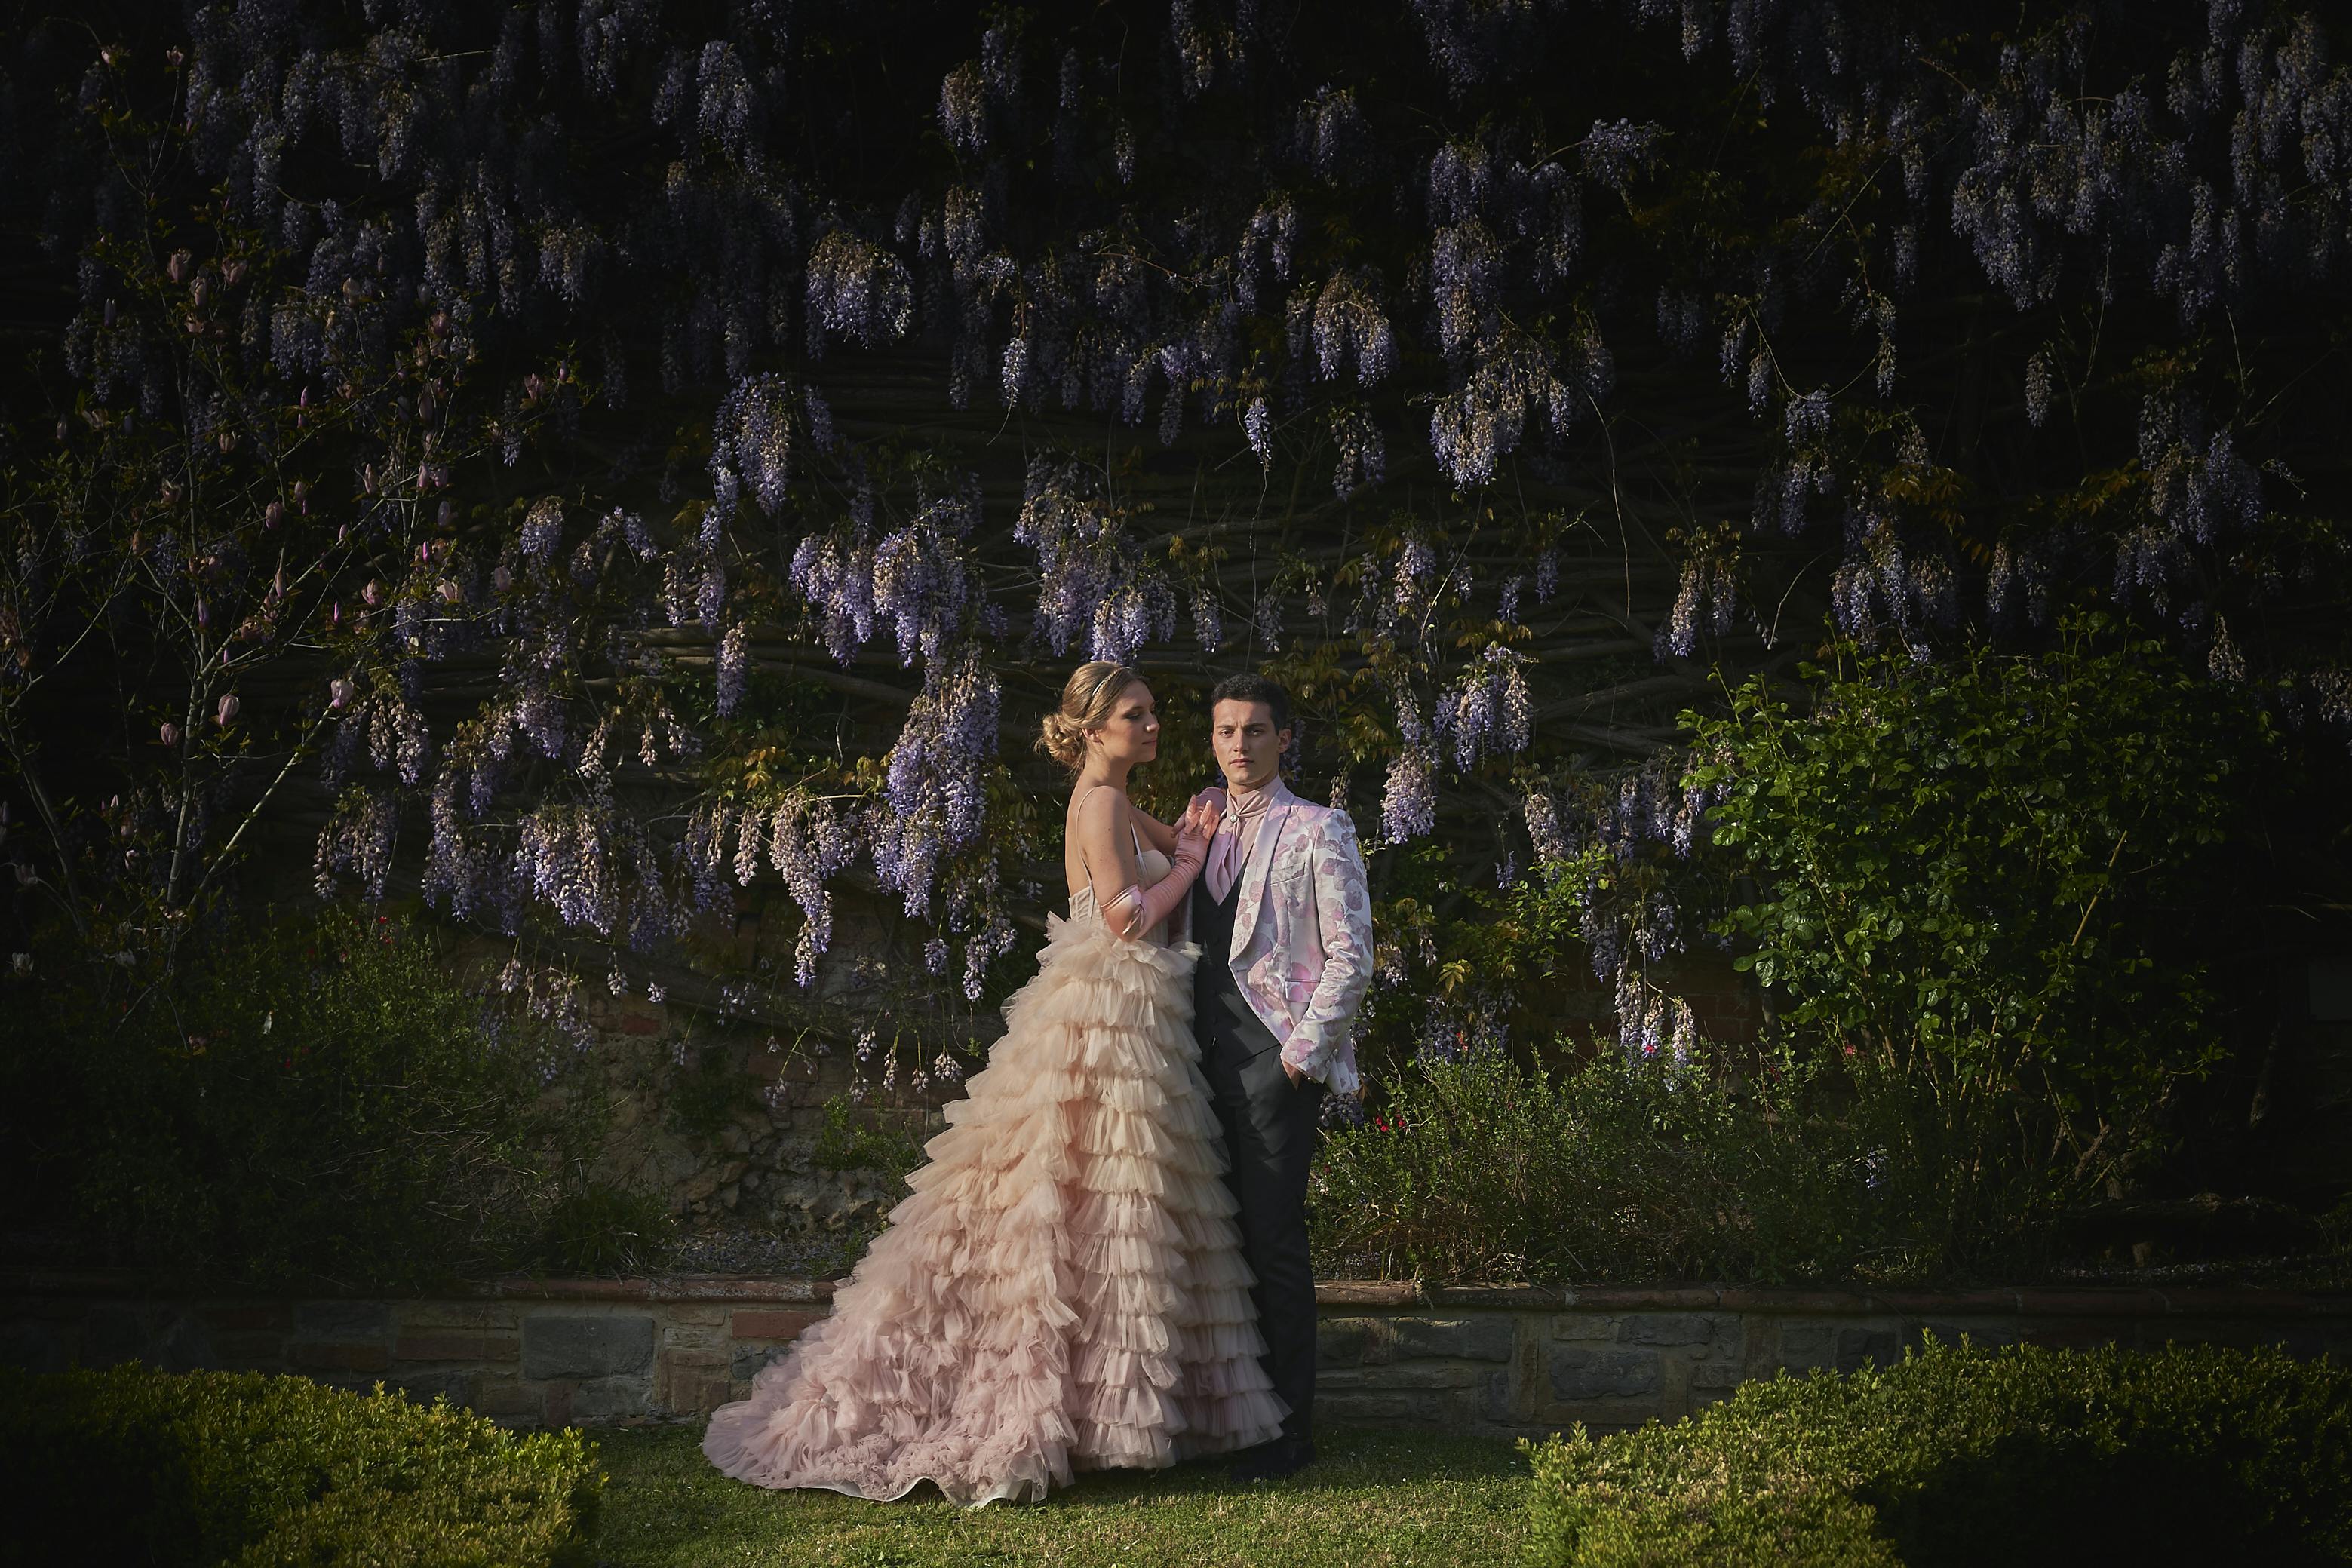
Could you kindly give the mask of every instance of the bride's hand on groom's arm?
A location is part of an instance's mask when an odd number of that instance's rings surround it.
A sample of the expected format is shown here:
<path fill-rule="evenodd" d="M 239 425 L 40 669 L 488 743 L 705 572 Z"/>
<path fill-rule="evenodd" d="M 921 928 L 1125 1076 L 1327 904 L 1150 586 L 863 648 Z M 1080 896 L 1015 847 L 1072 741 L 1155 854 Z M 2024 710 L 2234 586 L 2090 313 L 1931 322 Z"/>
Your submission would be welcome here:
<path fill-rule="evenodd" d="M 1171 852 L 1180 849 L 1188 839 L 1203 847 L 1214 831 L 1217 819 L 1213 810 L 1203 812 L 1202 798 L 1195 796 L 1163 831 L 1169 835 Z"/>
<path fill-rule="evenodd" d="M 1204 840 L 1213 834 L 1223 798 L 1221 791 L 1212 789 L 1196 795 L 1171 822 L 1164 823 L 1139 807 L 1133 813 L 1143 839 L 1152 847 L 1172 856 L 1188 831 Z M 1204 819 L 1201 814 L 1203 801 L 1212 802 Z"/>
<path fill-rule="evenodd" d="M 1180 868 L 1194 873 L 1204 863 L 1211 833 L 1213 830 L 1213 817 L 1210 819 L 1208 826 L 1204 829 L 1200 812 L 1189 805 L 1179 817 L 1173 830 L 1175 838 L 1174 862 Z"/>
<path fill-rule="evenodd" d="M 1214 836 L 1221 819 L 1223 798 L 1221 792 L 1204 791 L 1193 798 L 1179 819 L 1176 830 L 1181 837 L 1190 834 L 1204 841 Z"/>

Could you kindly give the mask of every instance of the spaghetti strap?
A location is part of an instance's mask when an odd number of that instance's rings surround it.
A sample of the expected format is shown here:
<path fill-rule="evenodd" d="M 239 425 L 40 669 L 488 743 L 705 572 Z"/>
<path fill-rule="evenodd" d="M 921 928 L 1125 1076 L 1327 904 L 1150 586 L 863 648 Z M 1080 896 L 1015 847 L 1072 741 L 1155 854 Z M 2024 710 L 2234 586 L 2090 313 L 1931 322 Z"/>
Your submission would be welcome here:
<path fill-rule="evenodd" d="M 1130 838 L 1134 854 L 1139 862 L 1145 849 L 1140 841 L 1139 833 L 1130 815 L 1129 821 Z M 1076 804 L 1080 808 L 1095 793 L 1103 789 L 1116 788 L 1107 783 L 1100 783 L 1090 788 L 1084 796 L 1080 797 Z M 1085 857 L 1081 850 L 1082 862 Z"/>
<path fill-rule="evenodd" d="M 1129 821 L 1130 838 L 1134 854 L 1139 862 L 1145 849 L 1140 841 L 1139 834 L 1130 815 Z M 1115 787 L 1103 782 L 1090 788 L 1085 796 L 1081 796 L 1078 805 L 1083 808 L 1084 801 L 1100 789 Z M 1084 857 L 1081 850 L 1082 862 Z"/>

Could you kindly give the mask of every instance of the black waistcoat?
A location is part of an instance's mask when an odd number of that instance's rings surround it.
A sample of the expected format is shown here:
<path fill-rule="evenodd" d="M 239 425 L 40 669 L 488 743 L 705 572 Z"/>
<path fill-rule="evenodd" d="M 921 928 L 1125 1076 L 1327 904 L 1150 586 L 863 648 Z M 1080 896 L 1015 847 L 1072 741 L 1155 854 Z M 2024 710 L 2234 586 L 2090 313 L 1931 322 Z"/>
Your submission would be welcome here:
<path fill-rule="evenodd" d="M 1191 937 L 1202 949 L 1195 967 L 1195 1027 L 1204 1056 L 1227 1051 L 1246 1058 L 1278 1043 L 1257 1015 L 1231 970 L 1230 956 L 1239 903 L 1240 879 L 1238 875 L 1222 901 L 1209 895 L 1205 875 L 1195 881 L 1191 896 Z"/>
<path fill-rule="evenodd" d="M 1236 876 L 1223 900 L 1213 899 L 1209 894 L 1205 872 L 1195 879 L 1191 894 L 1190 935 L 1202 950 L 1195 976 L 1203 987 L 1221 978 L 1225 986 L 1235 989 L 1230 968 L 1229 957 L 1238 907 L 1240 878 Z"/>

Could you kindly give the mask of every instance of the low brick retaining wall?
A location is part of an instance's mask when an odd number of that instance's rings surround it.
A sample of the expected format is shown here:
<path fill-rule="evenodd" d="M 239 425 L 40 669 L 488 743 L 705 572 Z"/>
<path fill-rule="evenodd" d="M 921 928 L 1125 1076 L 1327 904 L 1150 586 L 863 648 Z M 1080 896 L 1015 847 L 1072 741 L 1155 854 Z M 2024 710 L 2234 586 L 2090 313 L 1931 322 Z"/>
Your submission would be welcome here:
<path fill-rule="evenodd" d="M 1321 1285 L 1318 1418 L 1332 1423 L 1526 1437 L 1582 1424 L 1600 1432 L 1677 1417 L 1776 1371 L 1888 1364 L 1927 1333 L 1946 1340 L 2154 1348 L 2169 1342 L 2281 1345 L 2298 1356 L 2352 1356 L 2352 1296 L 2243 1290 L 2019 1289 L 1952 1293 L 1809 1291 L 1729 1288 L 1421 1288 L 1408 1281 L 1328 1281 Z M 642 1281 L 512 1281 L 464 1299 L 289 1299 L 205 1295 L 129 1276 L 32 1270 L 0 1273 L 0 1361 L 38 1370 L 137 1359 L 171 1369 L 217 1367 L 296 1373 L 362 1388 L 379 1380 L 426 1399 L 437 1394 L 518 1427 L 691 1418 L 743 1394 L 752 1375 L 830 1309 L 828 1281 L 698 1277 Z"/>

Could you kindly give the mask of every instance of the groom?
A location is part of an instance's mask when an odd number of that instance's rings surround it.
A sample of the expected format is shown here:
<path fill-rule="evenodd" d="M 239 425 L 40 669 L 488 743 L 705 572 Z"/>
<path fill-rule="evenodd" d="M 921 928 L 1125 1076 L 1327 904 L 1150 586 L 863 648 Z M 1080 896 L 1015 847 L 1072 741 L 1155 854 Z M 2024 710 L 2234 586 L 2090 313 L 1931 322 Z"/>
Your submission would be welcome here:
<path fill-rule="evenodd" d="M 1226 783 L 1221 821 L 1190 898 L 1190 931 L 1202 951 L 1196 973 L 1196 1022 L 1203 1070 L 1223 1132 L 1245 1258 L 1256 1279 L 1253 1297 L 1267 1348 L 1261 1363 L 1290 1412 L 1278 1439 L 1242 1456 L 1233 1469 L 1238 1480 L 1278 1478 L 1311 1463 L 1317 1322 L 1304 1201 L 1322 1100 L 1327 1093 L 1350 1094 L 1359 1086 L 1350 1025 L 1373 973 L 1373 946 L 1365 874 L 1351 821 L 1345 812 L 1300 800 L 1279 778 L 1280 760 L 1292 737 L 1289 695 L 1274 680 L 1243 674 L 1220 682 L 1212 695 L 1212 747 Z"/>

